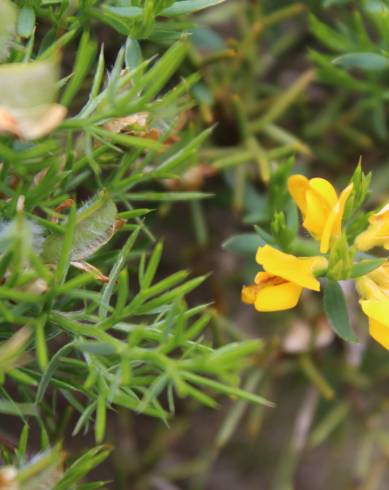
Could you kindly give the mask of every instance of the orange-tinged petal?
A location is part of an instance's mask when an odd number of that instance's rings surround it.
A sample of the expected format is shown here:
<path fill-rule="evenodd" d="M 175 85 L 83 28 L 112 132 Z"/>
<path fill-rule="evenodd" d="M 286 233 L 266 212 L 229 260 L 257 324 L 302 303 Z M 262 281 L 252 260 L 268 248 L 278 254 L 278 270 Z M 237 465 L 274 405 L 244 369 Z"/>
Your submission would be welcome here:
<path fill-rule="evenodd" d="M 283 282 L 282 284 L 260 288 L 256 296 L 255 303 L 255 310 L 262 312 L 268 312 L 288 310 L 296 306 L 302 293 L 302 287 L 292 282 Z"/>
<path fill-rule="evenodd" d="M 306 207 L 306 192 L 308 188 L 309 184 L 309 180 L 305 176 L 301 175 L 294 175 L 288 178 L 288 189 L 293 199 L 304 216 Z"/>
<path fill-rule="evenodd" d="M 243 303 L 248 304 L 254 304 L 258 290 L 258 286 L 254 285 L 248 285 L 250 286 L 245 286 L 242 288 L 241 295 L 241 299 Z"/>
<path fill-rule="evenodd" d="M 320 283 L 315 277 L 314 272 L 320 269 L 324 269 L 327 265 L 327 260 L 323 257 L 310 257 L 298 258 L 292 255 L 284 253 L 268 245 L 263 246 L 258 249 L 256 257 L 256 261 L 263 266 L 264 270 L 269 273 L 280 277 L 306 288 L 318 291 L 320 290 Z"/>
<path fill-rule="evenodd" d="M 267 281 L 274 277 L 273 275 L 268 273 L 268 272 L 261 271 L 256 274 L 254 282 L 258 285 Z"/>
<path fill-rule="evenodd" d="M 349 184 L 342 192 L 339 198 L 336 203 L 333 207 L 330 212 L 321 237 L 320 250 L 321 253 L 327 253 L 329 249 L 331 239 L 340 235 L 341 231 L 341 225 L 347 200 L 351 193 L 353 189 L 353 184 Z"/>
<path fill-rule="evenodd" d="M 372 338 L 382 345 L 385 349 L 389 350 L 389 326 L 387 326 L 381 323 L 371 319 L 369 321 L 369 332 Z"/>

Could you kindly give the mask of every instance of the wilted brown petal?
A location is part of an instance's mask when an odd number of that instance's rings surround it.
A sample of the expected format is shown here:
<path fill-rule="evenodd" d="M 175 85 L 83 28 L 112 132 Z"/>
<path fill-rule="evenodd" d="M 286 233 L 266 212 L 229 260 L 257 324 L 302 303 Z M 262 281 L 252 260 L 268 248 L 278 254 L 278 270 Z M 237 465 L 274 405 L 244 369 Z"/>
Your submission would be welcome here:
<path fill-rule="evenodd" d="M 109 281 L 109 278 L 100 271 L 99 269 L 85 261 L 72 261 L 70 264 L 76 268 L 85 272 L 92 273 L 96 278 L 98 280 L 105 283 Z"/>
<path fill-rule="evenodd" d="M 48 288 L 48 284 L 47 283 L 44 279 L 40 278 L 34 281 L 26 286 L 24 289 L 27 292 L 35 294 L 41 294 L 47 292 Z"/>
<path fill-rule="evenodd" d="M 127 129 L 133 129 L 132 126 L 137 126 L 137 129 L 146 128 L 147 122 L 148 116 L 149 118 L 149 113 L 145 112 L 139 112 L 141 113 L 136 113 L 129 116 L 113 119 L 104 125 L 105 129 L 115 133 L 119 133 Z"/>
<path fill-rule="evenodd" d="M 17 472 L 16 468 L 13 466 L 5 466 L 1 468 L 0 469 L 0 490 L 18 490 L 18 485 L 16 480 Z"/>
<path fill-rule="evenodd" d="M 204 183 L 204 179 L 215 175 L 217 171 L 209 165 L 202 164 L 193 167 L 184 172 L 179 178 L 175 179 L 167 179 L 163 181 L 166 187 L 172 190 L 186 190 L 191 191 L 201 189 Z"/>
<path fill-rule="evenodd" d="M 18 123 L 16 119 L 10 114 L 10 112 L 0 107 L 0 132 L 3 133 L 11 133 L 16 135 L 20 138 L 20 134 L 18 128 Z"/>
<path fill-rule="evenodd" d="M 14 135 L 21 139 L 31 140 L 39 138 L 49 133 L 54 129 L 62 122 L 66 115 L 67 110 L 64 106 L 57 104 L 48 104 L 39 106 L 33 108 L 19 109 L 0 107 L 0 133 L 9 133 Z"/>

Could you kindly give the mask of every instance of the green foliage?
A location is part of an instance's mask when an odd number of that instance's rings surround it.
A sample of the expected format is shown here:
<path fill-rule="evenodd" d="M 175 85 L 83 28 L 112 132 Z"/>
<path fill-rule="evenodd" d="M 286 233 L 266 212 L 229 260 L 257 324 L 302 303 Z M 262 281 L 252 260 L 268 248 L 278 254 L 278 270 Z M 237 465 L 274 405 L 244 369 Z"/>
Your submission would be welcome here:
<path fill-rule="evenodd" d="M 385 261 L 385 259 L 365 259 L 367 260 L 363 260 L 358 263 L 354 264 L 351 271 L 351 276 L 352 278 L 356 278 L 361 277 L 373 271 L 383 264 Z"/>
<path fill-rule="evenodd" d="M 315 485 L 377 487 L 386 477 L 385 386 L 388 370 L 384 349 L 366 340 L 368 320 L 359 318 L 346 280 L 360 280 L 386 263 L 383 258 L 354 250 L 355 238 L 368 227 L 369 209 L 380 209 L 387 194 L 387 156 L 388 1 L 381 0 L 230 1 L 214 0 L 0 0 L 0 413 L 3 421 L 0 438 L 0 483 L 22 490 L 119 488 L 139 490 L 176 487 L 200 490 L 216 484 L 210 471 L 218 457 L 217 471 L 229 467 L 225 488 L 250 486 L 256 477 L 273 490 Z M 257 248 L 266 244 L 299 257 L 324 255 L 323 268 L 314 272 L 325 294 L 304 291 L 295 312 L 262 314 L 240 303 L 241 286 L 255 281 Z M 328 178 L 339 191 L 349 179 L 353 186 L 342 221 L 342 234 L 331 240 L 329 253 L 320 254 L 320 244 L 303 229 L 301 214 L 288 192 L 287 181 L 292 173 Z M 327 450 L 348 463 L 348 474 L 328 457 Z M 316 481 L 296 469 L 305 466 L 309 455 Z M 353 167 L 359 157 L 374 176 Z M 239 459 L 234 451 L 222 451 L 228 443 L 239 445 Z M 320 464 L 311 459 L 312 448 L 319 448 Z"/>
<path fill-rule="evenodd" d="M 350 244 L 343 233 L 334 243 L 332 247 L 329 255 L 328 274 L 329 277 L 336 280 L 342 280 L 346 279 L 350 276 L 352 267 L 352 263 L 355 252 L 355 250 Z"/>
<path fill-rule="evenodd" d="M 80 457 L 73 461 L 71 465 L 64 471 L 62 466 L 64 455 L 58 446 L 51 450 L 47 450 L 37 455 L 30 461 L 25 460 L 26 445 L 28 440 L 28 427 L 26 424 L 23 433 L 24 440 L 19 444 L 18 453 L 21 463 L 19 467 L 9 466 L 0 469 L 0 475 L 2 483 L 8 488 L 18 488 L 21 490 L 33 490 L 38 489 L 47 490 L 54 489 L 59 490 L 79 488 L 75 485 L 96 466 L 103 462 L 108 456 L 110 452 L 109 448 L 102 446 L 98 446 L 87 452 Z M 95 482 L 90 484 L 89 488 L 101 488 L 105 482 Z"/>
<path fill-rule="evenodd" d="M 2 59 L 0 89 L 1 220 L 0 225 L 0 378 L 1 382 L 0 413 L 21 418 L 26 424 L 20 438 L 18 457 L 5 449 L 3 459 L 11 465 L 8 476 L 17 480 L 20 489 L 47 488 L 99 488 L 103 482 L 83 486 L 81 479 L 108 456 L 109 450 L 100 445 L 61 467 L 63 457 L 58 449 L 47 449 L 70 431 L 75 435 L 93 429 L 98 445 L 106 439 L 108 412 L 120 409 L 169 421 L 175 413 L 176 398 L 191 398 L 203 406 L 216 407 L 221 394 L 255 403 L 270 405 L 263 397 L 239 388 L 239 373 L 263 347 L 259 340 L 243 340 L 223 345 L 204 332 L 213 318 L 208 305 L 193 305 L 188 297 L 207 277 L 191 277 L 187 269 L 164 274 L 159 270 L 163 249 L 146 222 L 150 207 L 137 207 L 137 203 L 199 200 L 211 195 L 200 191 L 170 190 L 166 182 L 177 179 L 197 163 L 199 149 L 210 136 L 212 128 L 194 134 L 180 126 L 183 114 L 195 105 L 190 91 L 200 78 L 195 72 L 184 77 L 175 76 L 191 49 L 185 32 L 190 24 L 185 16 L 222 2 L 218 1 L 144 1 L 125 6 L 93 1 L 80 2 L 78 9 L 71 2 L 18 2 L 18 11 L 8 2 L 0 2 L 5 26 L 1 27 Z M 112 67 L 97 34 L 102 23 L 114 29 L 119 46 Z M 43 452 L 37 460 L 27 463 L 28 427 L 40 428 Z M 170 46 L 158 51 L 158 59 L 144 52 L 137 39 L 157 40 Z M 63 419 L 56 400 L 66 401 L 68 409 Z M 62 49 L 75 56 L 59 56 Z M 41 29 L 46 22 L 51 28 Z"/>
<path fill-rule="evenodd" d="M 368 196 L 372 177 L 371 173 L 367 174 L 363 173 L 361 164 L 359 163 L 350 181 L 353 185 L 353 189 L 351 194 L 347 201 L 344 215 L 344 219 L 346 222 L 348 218 L 353 216 L 354 213 L 359 210 L 364 203 Z"/>
<path fill-rule="evenodd" d="M 223 247 L 227 250 L 232 252 L 244 254 L 250 256 L 255 254 L 259 246 L 261 246 L 265 243 L 263 239 L 255 233 L 248 233 L 232 236 L 223 243 Z"/>
<path fill-rule="evenodd" d="M 271 231 L 274 238 L 281 248 L 288 249 L 291 243 L 295 237 L 295 233 L 288 228 L 285 215 L 282 211 L 274 213 L 272 222 L 271 223 Z"/>
<path fill-rule="evenodd" d="M 389 20 L 384 2 L 366 1 L 361 4 L 359 10 L 355 9 L 350 13 L 345 11 L 340 22 L 336 24 L 320 20 L 312 15 L 310 19 L 311 31 L 320 42 L 331 54 L 325 55 L 315 51 L 311 52 L 311 58 L 318 68 L 320 79 L 324 82 L 344 89 L 349 93 L 359 93 L 363 98 L 360 105 L 361 111 L 368 111 L 371 115 L 369 119 L 373 129 L 380 138 L 386 137 L 387 131 L 387 126 L 385 118 L 386 82 L 385 82 L 389 65 L 388 60 L 389 38 L 387 34 L 387 28 Z"/>
<path fill-rule="evenodd" d="M 324 290 L 324 306 L 326 314 L 330 322 L 332 327 L 340 337 L 349 342 L 357 342 L 358 340 L 353 331 L 349 319 L 346 303 L 342 289 L 338 282 L 332 280 L 328 280 Z"/>

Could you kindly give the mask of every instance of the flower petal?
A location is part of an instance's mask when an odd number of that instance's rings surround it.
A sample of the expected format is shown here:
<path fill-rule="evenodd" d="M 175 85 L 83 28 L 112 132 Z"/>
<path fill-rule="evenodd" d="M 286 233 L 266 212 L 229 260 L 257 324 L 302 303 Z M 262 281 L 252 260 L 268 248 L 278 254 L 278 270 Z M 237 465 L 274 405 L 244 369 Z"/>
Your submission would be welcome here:
<path fill-rule="evenodd" d="M 254 304 L 255 302 L 256 296 L 259 288 L 255 285 L 250 285 L 248 286 L 243 286 L 241 293 L 241 299 L 243 303 L 248 304 Z"/>
<path fill-rule="evenodd" d="M 356 288 L 359 294 L 363 300 L 368 300 L 385 301 L 387 298 L 384 289 L 378 285 L 376 281 L 372 277 L 370 274 L 361 277 L 356 280 Z"/>
<path fill-rule="evenodd" d="M 282 284 L 260 288 L 256 296 L 255 303 L 255 308 L 257 311 L 264 312 L 281 311 L 290 309 L 296 306 L 302 293 L 303 288 L 295 283 L 289 282 L 283 282 Z"/>
<path fill-rule="evenodd" d="M 384 300 L 361 300 L 360 302 L 363 312 L 371 319 L 383 324 L 389 328 L 389 298 Z"/>
<path fill-rule="evenodd" d="M 303 214 L 303 226 L 315 239 L 320 240 L 327 220 L 331 209 L 326 199 L 324 198 L 318 193 L 315 190 L 309 189 L 306 194 L 306 203 L 307 203 L 305 216 Z"/>
<path fill-rule="evenodd" d="M 377 246 L 381 246 L 388 250 L 389 250 L 389 203 L 380 210 L 380 211 L 369 218 L 370 226 L 356 238 L 355 244 L 358 249 L 362 251 L 366 251 Z"/>
<path fill-rule="evenodd" d="M 372 338 L 382 345 L 385 349 L 389 350 L 389 326 L 387 326 L 381 323 L 371 319 L 369 321 L 369 332 Z"/>
<path fill-rule="evenodd" d="M 314 178 L 309 180 L 309 185 L 310 189 L 316 192 L 325 201 L 329 208 L 331 208 L 336 204 L 337 200 L 337 195 L 336 191 L 334 187 L 330 182 L 325 179 L 321 178 Z"/>
<path fill-rule="evenodd" d="M 327 220 L 321 237 L 320 250 L 321 253 L 327 253 L 329 249 L 330 245 L 331 238 L 339 236 L 341 232 L 341 225 L 347 200 L 351 193 L 353 189 L 353 184 L 349 184 L 342 192 L 338 200 L 333 208 L 332 208 Z"/>
<path fill-rule="evenodd" d="M 288 178 L 288 189 L 293 199 L 304 216 L 306 207 L 306 192 L 308 188 L 309 184 L 309 180 L 305 176 L 301 175 L 294 175 Z"/>
<path fill-rule="evenodd" d="M 369 220 L 370 223 L 373 223 L 378 221 L 387 220 L 389 219 L 389 203 L 388 203 L 378 212 L 370 217 Z"/>
<path fill-rule="evenodd" d="M 256 261 L 263 266 L 264 270 L 269 273 L 280 277 L 306 288 L 318 291 L 320 290 L 320 282 L 315 278 L 314 271 L 327 267 L 327 260 L 323 257 L 316 257 L 298 258 L 292 255 L 284 253 L 268 245 L 263 246 L 257 250 Z"/>
<path fill-rule="evenodd" d="M 372 271 L 368 274 L 368 277 L 376 283 L 381 289 L 385 290 L 389 289 L 389 263 L 387 260 L 386 262 L 376 269 Z"/>
<path fill-rule="evenodd" d="M 66 115 L 67 110 L 64 106 L 57 104 L 49 104 L 34 108 L 24 109 L 9 109 L 8 113 L 0 108 L 0 132 L 8 132 L 22 139 L 31 140 L 39 138 L 49 133 L 54 129 L 62 122 Z M 7 121 L 7 117 L 3 117 L 3 113 L 9 116 Z M 6 123 L 11 120 L 11 124 Z"/>
<path fill-rule="evenodd" d="M 331 211 L 337 202 L 337 195 L 335 190 L 331 183 L 324 179 L 320 178 L 314 178 L 309 181 L 309 187 L 306 196 L 307 205 L 306 214 L 304 218 L 303 226 L 311 233 L 313 237 L 319 240 L 321 239 L 327 221 Z"/>

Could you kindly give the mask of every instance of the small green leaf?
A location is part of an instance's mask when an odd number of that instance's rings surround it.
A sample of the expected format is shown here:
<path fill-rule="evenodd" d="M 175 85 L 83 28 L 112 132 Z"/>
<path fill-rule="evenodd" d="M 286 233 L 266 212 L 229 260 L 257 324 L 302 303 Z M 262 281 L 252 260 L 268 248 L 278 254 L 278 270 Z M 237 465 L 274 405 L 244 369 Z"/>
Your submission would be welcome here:
<path fill-rule="evenodd" d="M 68 220 L 66 224 L 66 228 L 64 236 L 59 235 L 58 252 L 57 261 L 48 263 L 57 263 L 55 274 L 55 278 L 57 283 L 62 285 L 65 280 L 72 258 L 74 241 L 75 235 L 75 231 L 76 215 L 75 206 L 73 205 L 70 212 Z"/>
<path fill-rule="evenodd" d="M 346 51 L 351 51 L 353 47 L 352 43 L 345 34 L 338 32 L 330 27 L 325 23 L 321 21 L 312 14 L 309 17 L 310 28 L 315 37 L 324 45 L 330 49 L 334 51 L 342 53 Z"/>
<path fill-rule="evenodd" d="M 369 260 L 364 260 L 358 263 L 354 264 L 353 265 L 351 273 L 351 277 L 353 278 L 357 278 L 361 276 L 363 276 L 371 272 L 379 267 L 384 263 L 386 259 L 367 259 Z"/>
<path fill-rule="evenodd" d="M 35 333 L 35 340 L 38 363 L 43 372 L 47 368 L 48 360 L 48 353 L 46 339 L 45 330 L 46 316 L 42 316 L 37 322 Z"/>
<path fill-rule="evenodd" d="M 95 198 L 85 204 L 77 213 L 75 217 L 74 235 L 69 254 L 69 261 L 76 261 L 83 260 L 94 254 L 97 250 L 107 243 L 112 237 L 115 231 L 115 222 L 117 215 L 117 209 L 113 201 L 109 198 L 104 191 Z M 56 234 L 51 234 L 47 238 L 43 246 L 42 259 L 47 263 L 54 264 L 58 262 L 61 256 L 61 252 L 66 235 Z M 68 228 L 69 221 L 66 221 L 66 227 Z"/>
<path fill-rule="evenodd" d="M 171 6 L 165 9 L 161 13 L 161 15 L 166 16 L 175 16 L 180 15 L 189 14 L 220 4 L 226 0 L 182 0 L 176 2 Z"/>
<path fill-rule="evenodd" d="M 149 261 L 146 271 L 141 280 L 141 289 L 146 289 L 150 286 L 155 276 L 161 258 L 163 247 L 162 243 L 160 241 L 154 249 Z"/>
<path fill-rule="evenodd" d="M 359 69 L 369 71 L 380 71 L 389 68 L 389 60 L 386 56 L 379 54 L 375 53 L 363 52 L 358 53 L 351 53 L 340 56 L 334 59 L 332 63 L 338 66 L 342 67 L 346 69 Z"/>
<path fill-rule="evenodd" d="M 36 456 L 27 463 L 22 466 L 18 472 L 17 478 L 18 484 L 18 488 L 21 490 L 35 490 L 39 489 L 44 490 L 54 489 L 63 475 L 62 464 L 63 457 L 58 446 L 51 450 L 45 442 L 46 450 Z M 47 434 L 44 437 L 46 438 Z"/>
<path fill-rule="evenodd" d="M 188 381 L 199 385 L 203 387 L 210 388 L 223 394 L 249 401 L 249 402 L 270 407 L 275 407 L 274 403 L 262 397 L 239 388 L 234 386 L 229 386 L 197 374 L 188 372 L 184 372 L 182 376 Z"/>
<path fill-rule="evenodd" d="M 15 7 L 14 3 L 8 0 L 2 0 L 0 3 L 0 62 L 5 61 L 9 55 L 10 47 L 12 41 L 15 35 L 16 31 L 16 21 L 17 11 Z"/>
<path fill-rule="evenodd" d="M 81 479 L 93 468 L 104 461 L 109 456 L 111 449 L 106 446 L 97 446 L 85 453 L 70 465 L 66 470 L 62 479 L 55 487 L 56 490 L 67 490 L 74 487 L 75 482 L 77 482 Z M 84 484 L 80 487 L 84 488 Z"/>
<path fill-rule="evenodd" d="M 295 239 L 296 233 L 287 226 L 285 214 L 283 211 L 276 211 L 273 216 L 271 223 L 271 229 L 273 236 L 282 249 L 287 249 L 292 241 Z"/>
<path fill-rule="evenodd" d="M 125 59 L 126 67 L 130 70 L 134 69 L 141 64 L 143 60 L 142 56 L 142 52 L 138 41 L 131 38 L 127 38 L 126 44 L 125 55 Z"/>
<path fill-rule="evenodd" d="M 327 317 L 332 328 L 337 335 L 348 342 L 356 343 L 358 340 L 351 326 L 348 315 L 347 306 L 342 289 L 338 282 L 329 279 L 324 290 L 324 307 Z"/>
<path fill-rule="evenodd" d="M 213 194 L 195 191 L 191 192 L 159 192 L 145 191 L 147 192 L 131 193 L 127 193 L 126 196 L 129 200 L 136 201 L 155 201 L 166 202 L 185 201 L 203 199 L 209 198 L 213 196 Z"/>
<path fill-rule="evenodd" d="M 30 430 L 30 426 L 26 423 L 23 427 L 19 440 L 18 449 L 18 456 L 20 459 L 25 458 L 25 457 L 27 450 L 28 439 Z"/>
<path fill-rule="evenodd" d="M 140 17 L 143 15 L 143 8 L 131 6 L 127 7 L 105 6 L 103 7 L 108 11 L 121 17 L 129 18 L 133 18 Z"/>
<path fill-rule="evenodd" d="M 87 30 L 82 36 L 78 48 L 75 62 L 73 68 L 73 72 L 69 82 L 66 87 L 61 99 L 61 104 L 67 107 L 71 102 L 80 89 L 85 78 L 89 74 L 89 69 L 95 58 L 97 48 L 97 44 L 91 39 Z"/>
<path fill-rule="evenodd" d="M 386 15 L 389 11 L 389 6 L 385 4 L 385 2 L 381 0 L 366 0 L 364 3 L 364 10 L 369 13 L 376 14 L 383 17 L 385 20 L 385 13 Z"/>
<path fill-rule="evenodd" d="M 83 352 L 86 352 L 101 356 L 111 356 L 116 353 L 116 349 L 110 344 L 96 341 L 91 341 L 85 342 L 79 341 L 74 345 Z"/>
<path fill-rule="evenodd" d="M 34 29 L 35 23 L 35 12 L 33 8 L 25 6 L 20 10 L 17 23 L 17 32 L 21 37 L 28 38 L 32 35 Z"/>
<path fill-rule="evenodd" d="M 70 342 L 57 351 L 50 360 L 50 361 L 41 379 L 37 390 L 36 397 L 36 404 L 41 403 L 54 373 L 61 363 L 62 357 L 66 355 L 74 346 L 72 342 Z"/>
<path fill-rule="evenodd" d="M 255 233 L 243 233 L 245 234 L 234 235 L 225 241 L 222 245 L 223 248 L 231 252 L 233 252 L 248 255 L 254 255 L 259 247 L 265 245 L 264 240 Z"/>
<path fill-rule="evenodd" d="M 38 417 L 38 409 L 36 404 L 32 403 L 16 403 L 11 400 L 7 400 L 1 399 L 0 402 L 0 413 L 10 415 L 19 416 L 25 416 L 29 415 Z"/>
<path fill-rule="evenodd" d="M 97 444 L 103 441 L 105 435 L 106 425 L 106 401 L 105 397 L 100 393 L 97 400 L 96 410 L 95 433 L 95 437 Z"/>
<path fill-rule="evenodd" d="M 372 176 L 371 172 L 367 174 L 364 173 L 362 169 L 361 160 L 358 164 L 350 181 L 351 184 L 353 184 L 353 189 L 350 196 L 347 200 L 343 219 L 346 221 L 349 218 L 360 208 L 366 199 L 368 195 Z"/>

